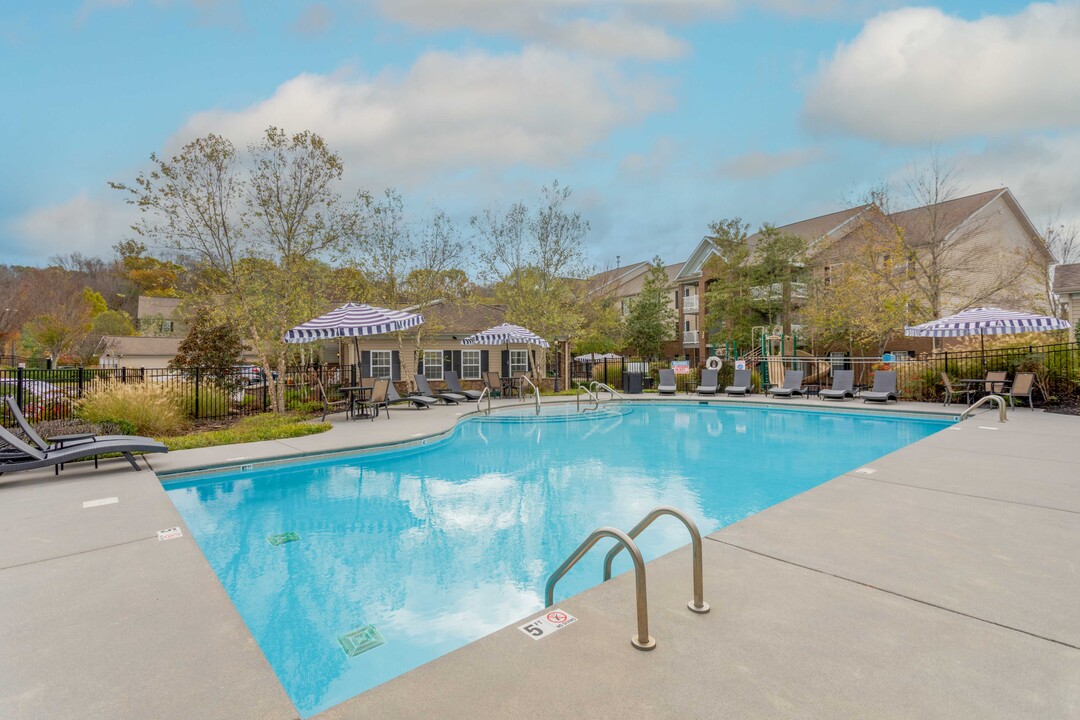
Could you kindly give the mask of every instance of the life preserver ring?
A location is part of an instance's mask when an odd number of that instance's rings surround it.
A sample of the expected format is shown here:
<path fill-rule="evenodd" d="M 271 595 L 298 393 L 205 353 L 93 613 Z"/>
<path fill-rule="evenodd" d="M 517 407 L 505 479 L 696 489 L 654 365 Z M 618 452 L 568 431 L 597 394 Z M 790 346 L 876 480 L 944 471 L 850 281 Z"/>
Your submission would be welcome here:
<path fill-rule="evenodd" d="M 715 356 L 710 356 L 706 361 L 705 365 L 707 369 L 712 370 L 719 370 L 722 366 L 722 362 L 720 358 Z"/>

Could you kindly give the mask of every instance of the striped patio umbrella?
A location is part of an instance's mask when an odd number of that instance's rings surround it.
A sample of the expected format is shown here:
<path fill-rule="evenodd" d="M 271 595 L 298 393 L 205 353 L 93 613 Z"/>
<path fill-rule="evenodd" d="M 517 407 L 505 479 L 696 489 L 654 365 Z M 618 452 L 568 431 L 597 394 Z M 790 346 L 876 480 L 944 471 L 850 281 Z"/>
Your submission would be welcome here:
<path fill-rule="evenodd" d="M 1069 322 L 1049 316 L 1005 310 L 991 307 L 982 307 L 962 311 L 953 315 L 914 326 L 906 326 L 904 335 L 915 337 L 955 337 L 979 335 L 985 366 L 985 335 L 991 335 L 1066 330 L 1072 326 Z"/>
<path fill-rule="evenodd" d="M 533 344 L 546 348 L 550 346 L 548 342 L 526 328 L 508 323 L 500 325 L 462 339 L 462 345 L 472 345 Z"/>
<path fill-rule="evenodd" d="M 348 303 L 326 314 L 297 326 L 287 331 L 283 338 L 286 343 L 306 343 L 320 340 L 375 335 L 403 330 L 419 325 L 425 321 L 421 315 L 355 303 Z"/>

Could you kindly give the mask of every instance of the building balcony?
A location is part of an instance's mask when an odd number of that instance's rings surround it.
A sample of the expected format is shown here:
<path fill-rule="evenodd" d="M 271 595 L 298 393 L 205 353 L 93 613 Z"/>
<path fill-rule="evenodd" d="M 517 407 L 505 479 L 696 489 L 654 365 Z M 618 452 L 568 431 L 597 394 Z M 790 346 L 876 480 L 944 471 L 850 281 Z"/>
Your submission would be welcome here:
<path fill-rule="evenodd" d="M 699 342 L 699 331 L 693 330 L 695 331 L 683 331 L 683 346 L 698 346 Z"/>
<path fill-rule="evenodd" d="M 684 313 L 699 313 L 699 298 L 696 294 L 682 297 L 683 303 L 683 309 Z"/>

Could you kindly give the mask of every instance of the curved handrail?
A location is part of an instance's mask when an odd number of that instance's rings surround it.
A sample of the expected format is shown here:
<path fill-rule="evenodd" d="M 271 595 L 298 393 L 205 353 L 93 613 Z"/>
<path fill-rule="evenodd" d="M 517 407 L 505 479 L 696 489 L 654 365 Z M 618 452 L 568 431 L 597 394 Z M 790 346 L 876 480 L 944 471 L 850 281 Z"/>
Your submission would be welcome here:
<path fill-rule="evenodd" d="M 617 397 L 622 400 L 625 399 L 622 394 L 615 390 L 607 384 L 597 381 L 597 391 L 604 390 L 608 391 L 613 397 Z"/>
<path fill-rule="evenodd" d="M 681 521 L 688 530 L 691 536 L 693 552 L 693 599 L 687 603 L 691 611 L 701 614 L 709 612 L 710 607 L 703 599 L 702 539 L 696 524 L 691 518 L 678 509 L 668 506 L 660 506 L 655 508 L 627 533 L 630 538 L 636 538 L 658 518 L 664 515 L 670 515 Z M 604 582 L 611 578 L 613 560 L 625 546 L 620 544 L 615 546 L 610 550 L 605 558 L 604 567 Z"/>
<path fill-rule="evenodd" d="M 585 391 L 592 400 L 594 404 L 592 410 L 598 409 L 599 405 L 599 398 L 586 385 L 578 383 L 578 388 Z M 580 408 L 580 393 L 576 394 L 577 402 L 577 411 L 582 412 Z"/>
<path fill-rule="evenodd" d="M 552 573 L 547 582 L 545 590 L 545 607 L 551 607 L 554 603 L 554 589 L 557 582 L 603 537 L 612 537 L 620 543 L 619 547 L 626 546 L 634 562 L 635 574 L 637 621 L 637 635 L 630 640 L 634 647 L 641 650 L 652 650 L 656 645 L 655 640 L 648 634 L 647 590 L 645 564 L 640 551 L 630 536 L 617 529 L 609 527 L 602 527 L 591 533 L 566 560 Z"/>
<path fill-rule="evenodd" d="M 480 396 L 477 399 L 476 403 L 477 413 L 481 413 L 480 404 L 486 395 L 487 397 L 487 409 L 486 414 L 490 416 L 491 410 L 491 397 L 490 388 L 485 385 Z"/>
<path fill-rule="evenodd" d="M 978 400 L 961 413 L 960 418 L 962 420 L 966 419 L 974 410 L 988 402 L 994 403 L 997 407 L 999 411 L 999 422 L 1007 422 L 1006 411 L 1006 403 L 1004 398 L 995 394 L 990 394 Z"/>
<path fill-rule="evenodd" d="M 527 375 L 523 374 L 520 376 L 533 388 L 534 392 L 534 398 L 535 402 L 536 414 L 539 415 L 541 410 L 540 409 L 540 392 L 537 386 L 529 379 Z"/>

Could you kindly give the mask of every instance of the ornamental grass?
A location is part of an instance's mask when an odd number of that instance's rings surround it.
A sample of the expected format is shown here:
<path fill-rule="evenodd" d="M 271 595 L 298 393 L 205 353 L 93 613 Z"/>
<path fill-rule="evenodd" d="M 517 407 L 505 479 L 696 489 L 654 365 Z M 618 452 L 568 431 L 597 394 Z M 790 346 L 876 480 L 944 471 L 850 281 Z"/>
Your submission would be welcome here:
<path fill-rule="evenodd" d="M 165 384 L 149 382 L 124 383 L 116 381 L 91 388 L 79 403 L 77 413 L 81 419 L 94 423 L 122 421 L 130 424 L 138 434 L 154 437 L 173 435 L 182 430 L 187 424 L 182 397 L 172 388 Z"/>

